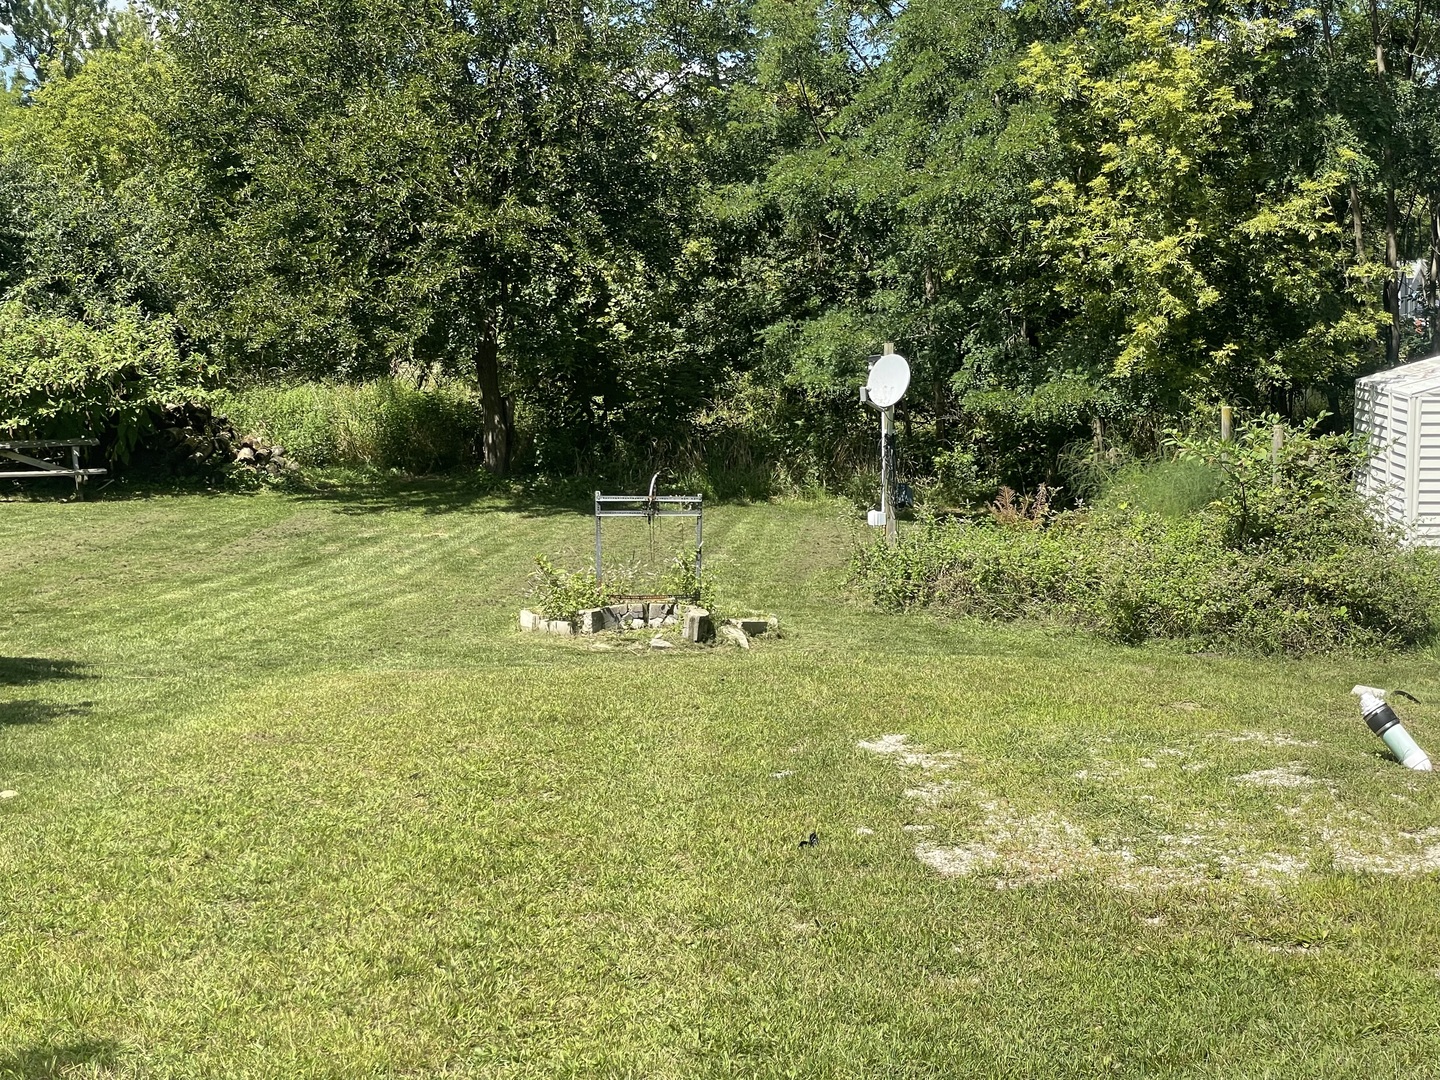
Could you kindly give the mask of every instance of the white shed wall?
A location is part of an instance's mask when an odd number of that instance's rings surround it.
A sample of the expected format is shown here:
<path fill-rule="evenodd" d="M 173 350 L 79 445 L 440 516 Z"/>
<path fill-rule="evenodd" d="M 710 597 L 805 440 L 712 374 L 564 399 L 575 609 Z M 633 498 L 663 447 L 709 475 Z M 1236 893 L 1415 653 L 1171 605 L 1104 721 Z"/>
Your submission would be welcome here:
<path fill-rule="evenodd" d="M 1403 526 L 1415 543 L 1440 544 L 1440 356 L 1364 377 L 1356 383 L 1355 423 L 1357 432 L 1369 436 L 1375 451 L 1361 480 L 1362 491 L 1373 500 L 1386 521 Z"/>
<path fill-rule="evenodd" d="M 1370 436 L 1374 452 L 1362 481 L 1363 492 L 1382 506 L 1387 519 L 1398 523 L 1405 519 L 1407 510 L 1406 488 L 1407 458 L 1408 400 L 1397 395 L 1387 386 L 1373 383 L 1357 385 L 1355 422 L 1357 431 Z"/>
<path fill-rule="evenodd" d="M 1424 543 L 1440 543 L 1440 397 L 1431 394 L 1417 398 L 1415 436 L 1412 440 L 1414 479 L 1411 515 L 1417 540 Z"/>

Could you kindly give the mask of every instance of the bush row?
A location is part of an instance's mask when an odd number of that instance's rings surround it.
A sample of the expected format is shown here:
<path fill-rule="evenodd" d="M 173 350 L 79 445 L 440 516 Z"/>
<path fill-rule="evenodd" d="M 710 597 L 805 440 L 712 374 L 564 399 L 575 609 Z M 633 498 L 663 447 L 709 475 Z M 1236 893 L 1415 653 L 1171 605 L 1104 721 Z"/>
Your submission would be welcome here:
<path fill-rule="evenodd" d="M 105 438 L 122 459 L 129 454 L 162 404 L 198 394 L 207 374 L 183 358 L 175 343 L 175 323 L 166 317 L 146 317 L 132 309 L 112 311 L 108 324 L 96 326 L 63 314 L 34 311 L 16 299 L 0 303 L 0 437 L 57 438 L 92 435 Z"/>
<path fill-rule="evenodd" d="M 995 523 L 922 522 L 904 534 L 893 548 L 881 542 L 857 548 L 851 569 L 858 584 L 883 606 L 899 609 L 927 606 L 994 619 L 1045 617 L 1080 625 L 1116 642 L 1137 643 L 1148 638 L 1186 639 L 1203 646 L 1268 653 L 1416 645 L 1434 637 L 1438 562 L 1430 551 L 1404 550 L 1373 529 L 1369 537 L 1351 521 L 1351 536 L 1305 545 L 1235 547 L 1226 543 L 1229 524 L 1221 514 L 1208 513 L 1176 521 L 1137 511 L 1063 514 L 1043 528 Z"/>

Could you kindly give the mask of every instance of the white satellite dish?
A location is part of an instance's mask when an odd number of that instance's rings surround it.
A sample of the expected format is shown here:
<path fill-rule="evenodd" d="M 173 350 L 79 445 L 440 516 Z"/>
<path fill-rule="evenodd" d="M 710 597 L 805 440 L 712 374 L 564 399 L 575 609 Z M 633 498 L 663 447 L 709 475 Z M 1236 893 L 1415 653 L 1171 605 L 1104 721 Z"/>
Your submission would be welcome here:
<path fill-rule="evenodd" d="M 906 360 L 898 354 L 892 352 L 879 356 L 870 368 L 866 389 L 869 402 L 877 408 L 884 409 L 892 407 L 905 395 L 910 379 L 910 369 Z"/>

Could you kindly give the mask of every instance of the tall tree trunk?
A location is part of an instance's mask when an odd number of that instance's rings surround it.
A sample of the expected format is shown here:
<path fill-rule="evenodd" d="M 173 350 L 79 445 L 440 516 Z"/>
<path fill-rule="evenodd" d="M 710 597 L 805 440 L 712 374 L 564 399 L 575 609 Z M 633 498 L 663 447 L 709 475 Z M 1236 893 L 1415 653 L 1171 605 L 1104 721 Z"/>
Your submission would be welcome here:
<path fill-rule="evenodd" d="M 1387 361 L 1392 365 L 1398 362 L 1400 341 L 1398 262 L 1396 188 L 1391 148 L 1386 144 L 1381 174 L 1386 183 L 1385 234 L 1385 264 L 1389 272 L 1383 293 L 1383 301 L 1390 318 L 1390 325 L 1386 340 Z M 1388 63 L 1384 33 L 1378 0 L 1369 0 L 1368 5 L 1375 61 L 1375 70 L 1381 93 L 1388 101 L 1390 97 Z"/>
<path fill-rule="evenodd" d="M 483 419 L 483 448 L 485 469 L 498 476 L 505 476 L 509 473 L 512 438 L 511 412 L 509 402 L 501 395 L 499 378 L 498 335 L 492 326 L 485 335 L 476 352 L 476 376 L 480 394 Z"/>
<path fill-rule="evenodd" d="M 1440 197 L 1433 197 L 1431 212 L 1431 248 L 1426 288 L 1427 315 L 1431 337 L 1430 355 L 1440 354 Z"/>
<path fill-rule="evenodd" d="M 1352 181 L 1350 185 L 1350 198 L 1349 202 L 1352 222 L 1352 229 L 1356 260 L 1357 264 L 1364 262 L 1363 227 L 1361 197 L 1357 184 Z"/>
<path fill-rule="evenodd" d="M 1386 189 L 1386 244 L 1385 259 L 1388 272 L 1384 295 L 1385 306 L 1390 315 L 1390 325 L 1387 337 L 1387 359 L 1391 365 L 1398 363 L 1401 343 L 1401 320 L 1399 304 L 1399 290 L 1396 191 L 1393 182 Z"/>

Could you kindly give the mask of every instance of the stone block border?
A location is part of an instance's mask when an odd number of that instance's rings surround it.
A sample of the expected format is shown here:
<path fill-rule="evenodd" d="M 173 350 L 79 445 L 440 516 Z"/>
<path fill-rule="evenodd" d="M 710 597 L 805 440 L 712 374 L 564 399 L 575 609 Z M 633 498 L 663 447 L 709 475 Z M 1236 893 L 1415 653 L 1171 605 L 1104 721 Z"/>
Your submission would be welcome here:
<path fill-rule="evenodd" d="M 519 617 L 520 630 L 527 632 L 548 633 L 563 636 L 592 635 L 607 631 L 625 631 L 662 630 L 682 624 L 684 640 L 699 643 L 716 641 L 717 625 L 708 610 L 674 601 L 624 603 L 583 610 L 573 619 L 547 619 L 541 614 L 528 609 L 521 610 Z M 778 618 L 772 617 L 727 618 L 720 626 L 726 639 L 748 648 L 750 638 L 778 629 Z"/>

